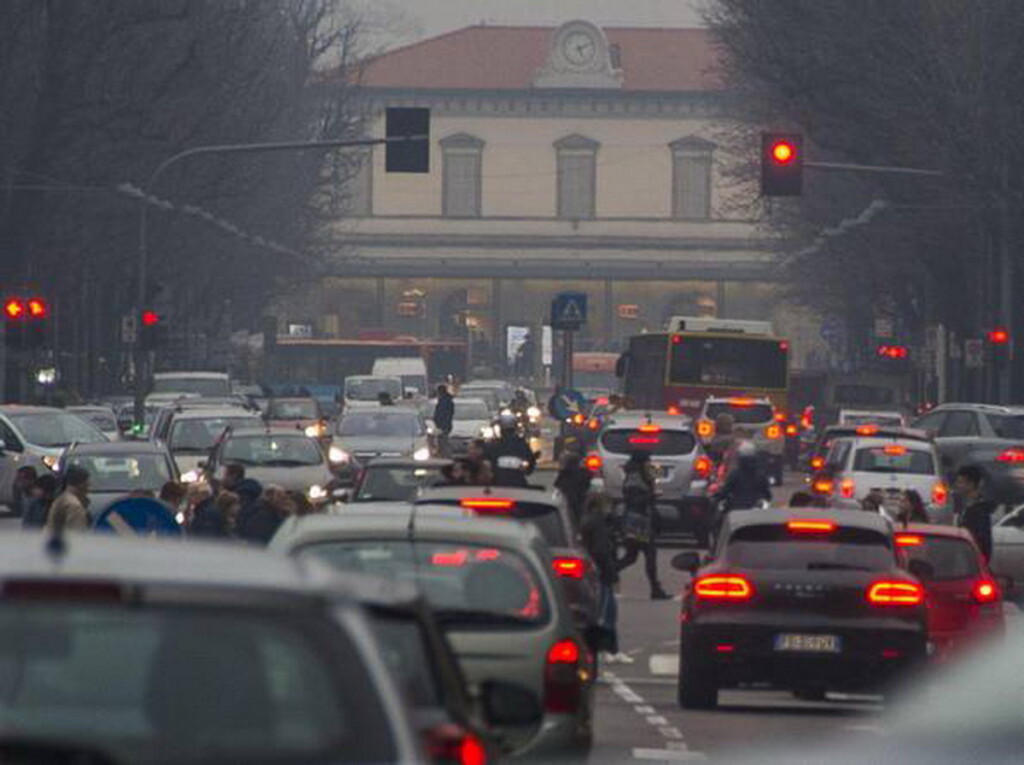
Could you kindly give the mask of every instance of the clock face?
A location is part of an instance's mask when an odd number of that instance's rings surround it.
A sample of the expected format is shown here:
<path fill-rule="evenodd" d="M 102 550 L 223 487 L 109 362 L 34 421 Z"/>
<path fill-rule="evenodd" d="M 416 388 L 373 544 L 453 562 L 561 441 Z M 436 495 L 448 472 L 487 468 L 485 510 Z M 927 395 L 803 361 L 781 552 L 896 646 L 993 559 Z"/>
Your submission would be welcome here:
<path fill-rule="evenodd" d="M 585 66 L 589 64 L 597 57 L 597 42 L 587 32 L 577 31 L 569 34 L 562 41 L 562 52 L 567 61 L 574 66 Z"/>

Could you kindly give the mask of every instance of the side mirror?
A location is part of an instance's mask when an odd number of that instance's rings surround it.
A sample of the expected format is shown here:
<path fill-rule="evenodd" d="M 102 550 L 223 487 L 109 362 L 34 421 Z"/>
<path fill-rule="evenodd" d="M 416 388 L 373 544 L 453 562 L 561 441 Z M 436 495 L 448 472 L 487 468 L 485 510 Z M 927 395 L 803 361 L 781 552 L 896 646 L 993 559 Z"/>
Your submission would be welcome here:
<path fill-rule="evenodd" d="M 692 551 L 687 551 L 675 555 L 671 560 L 671 566 L 677 570 L 694 574 L 701 564 L 701 557 L 699 553 Z"/>
<path fill-rule="evenodd" d="M 484 717 L 489 726 L 523 726 L 539 724 L 543 716 L 539 700 L 533 692 L 521 685 L 499 681 L 485 681 L 481 687 L 481 699 Z"/>
<path fill-rule="evenodd" d="M 915 559 L 908 562 L 908 568 L 909 572 L 922 582 L 926 582 L 931 581 L 934 577 L 934 566 L 923 560 Z"/>

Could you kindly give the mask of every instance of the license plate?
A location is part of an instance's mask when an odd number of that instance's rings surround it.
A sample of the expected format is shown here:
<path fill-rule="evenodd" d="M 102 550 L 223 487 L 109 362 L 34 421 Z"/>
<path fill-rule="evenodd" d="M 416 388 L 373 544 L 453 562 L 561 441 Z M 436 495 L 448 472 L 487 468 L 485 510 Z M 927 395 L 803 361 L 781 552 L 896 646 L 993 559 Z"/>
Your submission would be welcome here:
<path fill-rule="evenodd" d="M 841 653 L 841 641 L 838 635 L 820 635 L 784 633 L 776 636 L 775 641 L 775 650 L 787 652 L 828 653 Z"/>

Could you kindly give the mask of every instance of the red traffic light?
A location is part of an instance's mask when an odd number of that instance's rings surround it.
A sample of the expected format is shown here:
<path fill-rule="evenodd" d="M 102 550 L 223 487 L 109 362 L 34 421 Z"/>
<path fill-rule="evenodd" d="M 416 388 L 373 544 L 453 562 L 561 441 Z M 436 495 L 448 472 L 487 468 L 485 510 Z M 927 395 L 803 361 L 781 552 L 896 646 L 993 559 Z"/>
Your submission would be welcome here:
<path fill-rule="evenodd" d="M 17 319 L 23 317 L 26 310 L 24 302 L 19 298 L 9 298 L 4 305 L 4 314 L 7 319 Z"/>
<path fill-rule="evenodd" d="M 993 345 L 1007 345 L 1010 341 L 1010 334 L 1008 330 L 1004 328 L 999 327 L 993 329 L 988 332 L 987 337 L 988 341 Z"/>
<path fill-rule="evenodd" d="M 877 355 L 884 358 L 896 360 L 905 359 L 909 357 L 909 351 L 906 346 L 896 345 L 882 345 L 877 348 Z"/>
<path fill-rule="evenodd" d="M 771 158 L 776 162 L 780 164 L 787 164 L 793 161 L 797 154 L 797 150 L 794 144 L 785 140 L 781 140 L 774 143 L 770 152 Z"/>
<path fill-rule="evenodd" d="M 161 321 L 161 317 L 159 313 L 153 310 L 144 310 L 141 315 L 141 324 L 146 327 L 150 327 L 159 325 Z"/>
<path fill-rule="evenodd" d="M 802 153 L 802 135 L 798 133 L 781 133 L 767 132 L 761 134 L 761 194 L 767 197 L 799 196 L 802 192 L 802 183 L 804 160 Z"/>
<path fill-rule="evenodd" d="M 27 308 L 29 316 L 33 318 L 45 318 L 48 314 L 48 305 L 42 298 L 32 298 L 27 301 Z"/>

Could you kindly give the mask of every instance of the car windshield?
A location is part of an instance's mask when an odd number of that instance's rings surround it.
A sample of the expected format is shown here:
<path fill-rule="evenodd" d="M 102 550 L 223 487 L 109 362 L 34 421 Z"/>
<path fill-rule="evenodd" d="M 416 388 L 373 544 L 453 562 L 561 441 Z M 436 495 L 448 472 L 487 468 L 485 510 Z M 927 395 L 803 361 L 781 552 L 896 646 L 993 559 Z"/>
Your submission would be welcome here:
<path fill-rule="evenodd" d="M 501 401 L 498 391 L 491 388 L 476 388 L 469 386 L 463 386 L 459 391 L 460 397 L 478 399 L 484 401 L 486 406 L 492 411 L 496 411 L 502 402 Z"/>
<path fill-rule="evenodd" d="M 654 456 L 676 456 L 690 454 L 696 447 L 696 440 L 692 434 L 686 431 L 665 430 L 645 432 L 635 429 L 609 429 L 601 435 L 601 444 L 609 452 L 620 454 L 628 454 L 639 450 L 649 452 Z"/>
<path fill-rule="evenodd" d="M 207 418 L 195 417 L 177 419 L 172 423 L 168 442 L 170 450 L 175 453 L 204 453 L 210 450 L 227 428 L 242 428 L 259 426 L 261 422 L 257 416 L 235 417 L 216 416 Z"/>
<path fill-rule="evenodd" d="M 284 400 L 274 400 L 269 403 L 267 410 L 268 419 L 279 420 L 312 420 L 320 417 L 316 400 L 298 400 L 294 401 Z"/>
<path fill-rule="evenodd" d="M 490 412 L 485 402 L 478 399 L 468 399 L 470 400 L 456 398 L 454 403 L 455 407 L 454 419 L 463 421 L 486 420 L 490 419 Z"/>
<path fill-rule="evenodd" d="M 163 455 L 157 454 L 115 455 L 88 455 L 72 454 L 67 463 L 83 467 L 90 474 L 90 491 L 97 492 L 126 493 L 137 490 L 159 491 L 165 482 L 173 478 L 167 462 Z"/>
<path fill-rule="evenodd" d="M 183 606 L 163 609 L 63 603 L 22 605 L 4 604 L 0 611 L 0 725 L 25 737 L 82 742 L 110 752 L 113 761 L 139 763 L 282 762 L 287 760 L 365 762 L 394 756 L 369 679 L 358 661 L 330 662 L 325 653 L 346 655 L 355 651 L 340 629 L 321 635 L 296 617 L 285 619 L 219 607 L 215 610 Z"/>
<path fill-rule="evenodd" d="M 928 578 L 932 581 L 951 581 L 977 578 L 980 573 L 978 553 L 972 545 L 965 540 L 947 537 L 924 535 L 922 544 L 903 548 L 909 560 L 918 560 L 927 564 L 931 572 Z"/>
<path fill-rule="evenodd" d="M 113 432 L 118 430 L 117 421 L 113 412 L 104 410 L 85 410 L 81 411 L 72 411 L 75 415 L 91 423 L 104 432 Z"/>
<path fill-rule="evenodd" d="M 224 463 L 234 462 L 246 466 L 283 467 L 294 467 L 318 465 L 324 461 L 322 450 L 315 441 L 302 435 L 282 434 L 230 437 L 222 448 L 221 459 Z"/>
<path fill-rule="evenodd" d="M 895 445 L 858 449 L 855 455 L 853 468 L 854 472 L 866 472 L 912 474 L 919 475 L 934 475 L 936 471 L 933 457 L 931 452 Z"/>
<path fill-rule="evenodd" d="M 352 500 L 354 502 L 398 501 L 404 502 L 414 500 L 420 487 L 431 486 L 441 478 L 440 468 L 404 466 L 375 466 L 371 464 L 365 470 Z"/>
<path fill-rule="evenodd" d="M 738 425 L 751 424 L 763 424 L 773 420 L 774 414 L 772 406 L 767 404 L 755 404 L 743 405 L 721 402 L 707 404 L 705 415 L 709 420 L 715 420 L 719 415 L 728 414 L 733 418 L 733 422 Z"/>
<path fill-rule="evenodd" d="M 104 442 L 108 440 L 100 429 L 76 415 L 64 412 L 46 412 L 44 413 L 19 413 L 7 415 L 28 443 L 43 447 L 63 447 L 73 443 L 93 443 Z"/>
<path fill-rule="evenodd" d="M 231 396 L 230 384 L 226 378 L 205 378 L 175 377 L 163 378 L 159 377 L 153 380 L 152 393 L 170 393 L 193 394 L 206 398 L 227 398 Z"/>
<path fill-rule="evenodd" d="M 372 626 L 380 644 L 382 657 L 396 679 L 407 703 L 414 708 L 439 707 L 443 702 L 440 686 L 433 665 L 433 658 L 428 652 L 427 637 L 417 619 L 396 614 L 374 613 L 371 617 Z"/>
<path fill-rule="evenodd" d="M 415 437 L 423 433 L 419 418 L 415 412 L 398 410 L 386 411 L 371 410 L 373 411 L 351 412 L 344 415 L 338 425 L 337 434 L 343 437 Z"/>
<path fill-rule="evenodd" d="M 301 556 L 313 556 L 342 571 L 359 573 L 412 583 L 419 587 L 445 624 L 487 627 L 524 627 L 547 622 L 550 607 L 541 581 L 528 562 L 514 551 L 487 546 L 469 545 L 457 540 L 452 542 L 354 539 L 342 541 L 317 542 L 301 548 Z"/>
<path fill-rule="evenodd" d="M 795 570 L 887 570 L 895 567 L 895 558 L 887 536 L 878 531 L 841 527 L 826 538 L 819 535 L 808 535 L 789 531 L 785 525 L 756 525 L 737 529 L 728 540 L 724 554 L 731 564 L 748 568 Z"/>
<path fill-rule="evenodd" d="M 366 378 L 368 379 L 348 380 L 345 385 L 345 397 L 352 400 L 363 401 L 377 401 L 381 393 L 387 393 L 393 401 L 399 401 L 402 397 L 402 384 L 400 379 L 386 378 Z"/>

